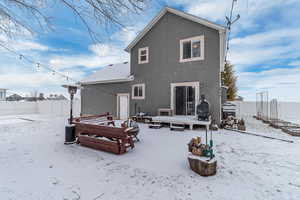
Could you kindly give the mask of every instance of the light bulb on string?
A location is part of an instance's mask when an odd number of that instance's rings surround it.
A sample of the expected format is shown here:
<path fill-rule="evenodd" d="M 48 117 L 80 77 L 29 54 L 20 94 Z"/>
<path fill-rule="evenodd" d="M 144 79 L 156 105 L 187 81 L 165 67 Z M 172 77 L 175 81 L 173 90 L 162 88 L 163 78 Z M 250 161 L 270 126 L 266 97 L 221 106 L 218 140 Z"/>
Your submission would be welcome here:
<path fill-rule="evenodd" d="M 70 77 L 67 76 L 57 71 L 50 69 L 52 68 L 45 65 L 41 65 L 40 63 L 36 62 L 30 58 L 24 55 L 20 54 L 9 48 L 2 45 L 0 45 L 8 51 L 14 54 L 21 60 L 31 63 L 37 70 L 37 71 L 42 70 L 39 72 L 44 72 L 48 71 L 53 75 L 57 75 L 57 74 L 64 78 L 66 78 L 67 81 L 76 82 L 76 84 L 78 84 L 75 80 Z"/>

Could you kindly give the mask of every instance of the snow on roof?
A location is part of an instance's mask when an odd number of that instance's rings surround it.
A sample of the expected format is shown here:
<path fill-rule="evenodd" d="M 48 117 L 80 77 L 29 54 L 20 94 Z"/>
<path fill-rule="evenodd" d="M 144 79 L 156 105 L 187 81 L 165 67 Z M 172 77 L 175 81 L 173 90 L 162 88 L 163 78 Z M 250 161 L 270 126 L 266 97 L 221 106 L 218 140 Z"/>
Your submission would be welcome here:
<path fill-rule="evenodd" d="M 118 82 L 122 82 L 129 81 L 133 80 L 133 76 L 130 75 L 130 64 L 129 62 L 125 62 L 123 63 L 111 64 L 107 66 L 106 66 L 87 77 L 82 80 L 81 83 L 84 84 L 92 84 L 103 83 Z"/>

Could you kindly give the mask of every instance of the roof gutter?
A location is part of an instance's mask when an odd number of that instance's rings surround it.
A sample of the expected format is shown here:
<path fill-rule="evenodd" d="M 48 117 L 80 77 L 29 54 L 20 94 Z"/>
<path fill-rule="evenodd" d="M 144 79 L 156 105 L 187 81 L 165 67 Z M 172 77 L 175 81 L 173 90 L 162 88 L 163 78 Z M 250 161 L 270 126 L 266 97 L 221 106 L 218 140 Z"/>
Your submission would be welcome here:
<path fill-rule="evenodd" d="M 127 77 L 129 78 L 119 79 L 104 80 L 102 81 L 95 81 L 81 82 L 81 85 L 90 85 L 99 84 L 112 83 L 127 82 L 133 81 L 134 80 L 134 76 L 130 75 L 132 76 Z"/>

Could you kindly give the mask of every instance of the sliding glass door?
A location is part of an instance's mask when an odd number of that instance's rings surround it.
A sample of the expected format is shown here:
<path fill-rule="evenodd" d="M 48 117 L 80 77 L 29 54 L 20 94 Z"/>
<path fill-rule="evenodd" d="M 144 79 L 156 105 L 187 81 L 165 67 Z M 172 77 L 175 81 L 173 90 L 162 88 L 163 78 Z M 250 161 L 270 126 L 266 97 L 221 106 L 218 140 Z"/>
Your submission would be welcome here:
<path fill-rule="evenodd" d="M 191 86 L 178 86 L 174 87 L 174 103 L 175 107 L 174 112 L 175 110 L 175 115 L 195 115 L 195 87 Z"/>

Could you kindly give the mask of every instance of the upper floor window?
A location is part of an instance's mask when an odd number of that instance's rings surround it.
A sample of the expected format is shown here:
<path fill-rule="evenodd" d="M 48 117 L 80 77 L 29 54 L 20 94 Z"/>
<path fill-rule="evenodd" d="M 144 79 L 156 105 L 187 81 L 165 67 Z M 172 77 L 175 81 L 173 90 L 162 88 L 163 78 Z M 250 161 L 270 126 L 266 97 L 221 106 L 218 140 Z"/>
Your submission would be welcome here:
<path fill-rule="evenodd" d="M 149 61 L 149 48 L 147 47 L 143 47 L 145 48 L 139 48 L 138 53 L 138 63 L 141 64 L 148 63 Z"/>
<path fill-rule="evenodd" d="M 204 58 L 204 35 L 180 40 L 180 62 L 186 62 L 190 61 L 203 60 Z"/>
<path fill-rule="evenodd" d="M 136 84 L 132 86 L 132 99 L 145 99 L 145 84 Z"/>

